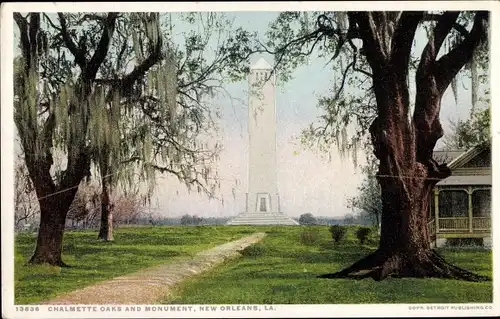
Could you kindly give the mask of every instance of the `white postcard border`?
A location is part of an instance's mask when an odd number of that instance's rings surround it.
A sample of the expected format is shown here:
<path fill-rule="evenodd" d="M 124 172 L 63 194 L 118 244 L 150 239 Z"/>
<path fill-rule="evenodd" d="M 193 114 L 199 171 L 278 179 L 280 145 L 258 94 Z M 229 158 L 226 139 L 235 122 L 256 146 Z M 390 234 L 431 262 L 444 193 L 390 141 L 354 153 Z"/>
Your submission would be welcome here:
<path fill-rule="evenodd" d="M 150 2 L 65 3 L 48 2 L 42 3 L 3 3 L 1 9 L 1 113 L 2 157 L 1 161 L 2 177 L 2 317 L 7 318 L 98 318 L 106 317 L 127 318 L 146 317 L 150 318 L 221 317 L 233 318 L 240 317 L 359 317 L 363 316 L 376 317 L 403 317 L 408 316 L 431 317 L 451 316 L 456 317 L 500 315 L 498 281 L 493 279 L 493 303 L 489 304 L 370 304 L 348 305 L 254 305 L 262 310 L 240 311 L 232 309 L 239 305 L 209 305 L 215 307 L 217 311 L 149 311 L 143 310 L 154 305 L 120 305 L 121 311 L 110 309 L 118 305 L 74 305 L 68 306 L 14 305 L 14 245 L 13 214 L 9 213 L 13 211 L 13 153 L 14 130 L 12 105 L 13 95 L 12 85 L 13 65 L 13 23 L 12 13 L 34 11 L 46 12 L 69 11 L 173 11 L 248 11 L 319 10 L 419 10 L 491 10 L 491 105 L 500 104 L 499 92 L 494 88 L 500 88 L 500 52 L 499 48 L 500 36 L 500 2 L 496 1 L 332 1 L 291 2 L 170 2 L 166 3 Z M 500 109 L 492 107 L 493 163 L 500 163 L 499 123 Z M 493 245 L 493 268 L 494 278 L 499 272 L 499 265 L 496 251 L 500 241 L 492 234 Z M 493 186 L 492 212 L 500 209 L 500 192 Z M 92 311 L 70 311 L 54 311 L 56 307 L 92 307 Z M 500 227 L 500 216 L 492 213 L 492 232 Z M 498 181 L 499 170 L 493 167 L 493 184 Z M 140 307 L 142 311 L 126 311 L 125 307 Z M 199 309 L 201 305 L 180 305 Z M 172 305 L 155 305 L 155 307 L 168 307 Z M 272 306 L 274 310 L 265 310 Z"/>

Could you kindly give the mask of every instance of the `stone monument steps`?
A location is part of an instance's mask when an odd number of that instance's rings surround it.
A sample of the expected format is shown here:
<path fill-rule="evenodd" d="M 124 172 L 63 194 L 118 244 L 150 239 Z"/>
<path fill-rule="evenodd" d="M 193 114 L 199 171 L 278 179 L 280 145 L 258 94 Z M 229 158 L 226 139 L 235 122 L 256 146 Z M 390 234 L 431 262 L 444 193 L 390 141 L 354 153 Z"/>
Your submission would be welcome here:
<path fill-rule="evenodd" d="M 282 214 L 274 214 L 270 213 L 266 214 L 256 214 L 242 213 L 232 220 L 228 222 L 228 225 L 297 225 L 298 223 L 292 219 Z"/>
<path fill-rule="evenodd" d="M 226 224 L 229 225 L 298 225 L 288 220 L 278 220 L 280 221 L 274 220 L 264 220 L 260 221 L 250 220 L 233 220 Z"/>

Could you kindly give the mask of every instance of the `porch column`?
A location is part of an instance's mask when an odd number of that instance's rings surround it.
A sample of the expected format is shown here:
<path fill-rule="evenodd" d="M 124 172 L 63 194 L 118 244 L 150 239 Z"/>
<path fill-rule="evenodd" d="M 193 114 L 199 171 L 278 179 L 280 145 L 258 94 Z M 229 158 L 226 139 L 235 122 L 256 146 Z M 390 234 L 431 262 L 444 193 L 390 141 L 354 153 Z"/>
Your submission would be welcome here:
<path fill-rule="evenodd" d="M 435 223 L 436 225 L 435 230 L 436 234 L 439 233 L 439 190 L 440 189 L 436 188 L 434 190 L 434 197 L 435 215 Z"/>
<path fill-rule="evenodd" d="M 472 195 L 473 191 L 472 186 L 469 186 L 467 191 L 468 195 L 468 208 L 469 226 L 469 232 L 472 233 L 473 233 L 473 216 L 472 211 L 473 213 L 472 202 Z"/>

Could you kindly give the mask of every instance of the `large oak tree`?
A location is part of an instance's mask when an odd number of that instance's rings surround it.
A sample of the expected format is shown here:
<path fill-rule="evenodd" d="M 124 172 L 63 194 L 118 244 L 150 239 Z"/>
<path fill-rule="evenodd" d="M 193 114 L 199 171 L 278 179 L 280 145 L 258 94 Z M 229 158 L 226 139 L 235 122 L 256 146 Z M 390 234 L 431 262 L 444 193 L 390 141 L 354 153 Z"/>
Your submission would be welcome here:
<path fill-rule="evenodd" d="M 354 12 L 334 12 L 285 12 L 280 14 L 269 30 L 270 41 L 262 46 L 264 51 L 274 54 L 276 67 L 282 74 L 281 78 L 286 80 L 290 70 L 302 63 L 316 50 L 319 55 L 337 63 L 335 72 L 341 73 L 334 96 L 319 102 L 327 111 L 323 118 L 326 125 L 309 130 L 310 135 L 321 136 L 332 143 L 343 144 L 342 149 L 353 147 L 362 142 L 367 130 L 374 153 L 379 162 L 377 178 L 381 188 L 382 210 L 380 243 L 376 251 L 341 271 L 319 276 L 323 278 L 368 277 L 380 280 L 389 276 L 406 277 L 433 277 L 478 280 L 487 279 L 449 264 L 430 247 L 429 232 L 427 223 L 429 211 L 428 203 L 435 185 L 451 173 L 446 164 L 438 164 L 433 157 L 434 147 L 443 134 L 439 116 L 443 94 L 464 67 L 472 60 L 477 50 L 487 42 L 489 12 L 460 12 L 456 11 L 438 12 Z M 348 75 L 356 74 L 360 89 L 365 82 L 365 96 L 350 98 L 343 91 L 348 84 Z M 361 128 L 350 142 L 346 142 L 345 124 L 357 121 Z M 418 29 L 427 31 L 427 42 L 420 52 L 414 52 Z M 415 84 L 415 90 L 410 90 L 410 81 Z"/>
<path fill-rule="evenodd" d="M 18 28 L 20 54 L 14 60 L 14 118 L 28 172 L 35 189 L 41 212 L 40 224 L 35 251 L 29 262 L 65 266 L 61 256 L 65 223 L 69 208 L 82 181 L 91 175 L 93 166 L 98 168 L 103 188 L 101 199 L 102 227 L 100 237 L 108 239 L 111 223 L 109 193 L 110 187 L 115 187 L 115 180 L 108 177 L 117 175 L 131 184 L 137 182 L 132 177 L 138 173 L 154 185 L 154 170 L 174 174 L 183 182 L 203 188 L 208 184 L 199 182 L 213 176 L 207 168 L 213 152 L 203 147 L 196 138 L 197 133 L 205 128 L 207 112 L 202 98 L 213 91 L 215 73 L 222 74 L 222 66 L 232 65 L 225 71 L 227 76 L 238 77 L 246 67 L 238 62 L 247 58 L 249 51 L 245 43 L 248 34 L 241 30 L 233 32 L 217 49 L 216 57 L 212 64 L 203 59 L 204 49 L 204 34 L 189 34 L 190 46 L 180 52 L 167 42 L 173 37 L 161 27 L 160 15 L 155 13 L 60 13 L 56 16 L 34 12 L 27 14 L 13 13 Z M 228 25 L 209 18 L 206 23 L 227 31 Z M 54 162 L 62 159 L 62 169 L 55 168 Z M 122 168 L 125 164 L 133 166 L 127 173 Z M 61 157 L 55 154 L 56 150 L 61 151 Z"/>

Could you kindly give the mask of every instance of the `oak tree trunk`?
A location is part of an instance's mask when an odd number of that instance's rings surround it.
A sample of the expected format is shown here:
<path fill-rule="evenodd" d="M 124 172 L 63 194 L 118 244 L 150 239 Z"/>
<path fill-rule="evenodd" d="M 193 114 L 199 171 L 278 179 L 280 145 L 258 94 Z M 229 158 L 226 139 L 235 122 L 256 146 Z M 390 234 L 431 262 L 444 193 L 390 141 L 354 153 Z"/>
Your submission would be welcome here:
<path fill-rule="evenodd" d="M 113 233 L 112 210 L 113 208 L 110 202 L 109 190 L 110 178 L 113 178 L 109 173 L 111 169 L 109 162 L 110 158 L 110 152 L 108 148 L 104 147 L 100 152 L 99 167 L 101 175 L 101 183 L 102 187 L 101 194 L 101 217 L 100 228 L 98 236 L 98 239 L 109 241 L 113 241 Z"/>
<path fill-rule="evenodd" d="M 63 236 L 66 218 L 69 208 L 76 192 L 73 189 L 68 191 L 46 197 L 39 200 L 40 210 L 40 222 L 35 250 L 29 262 L 32 264 L 42 264 L 47 263 L 51 265 L 64 267 L 68 266 L 62 260 L 62 250 Z"/>
<path fill-rule="evenodd" d="M 435 114 L 439 112 L 441 97 L 433 91 L 427 92 L 429 99 L 425 100 L 427 110 L 433 110 L 433 115 L 420 122 L 420 118 L 411 122 L 408 115 L 409 103 L 406 84 L 402 79 L 395 76 L 396 72 L 387 67 L 379 75 L 380 81 L 374 81 L 374 88 L 379 109 L 378 116 L 371 125 L 370 129 L 375 155 L 380 160 L 377 176 L 381 189 L 382 202 L 381 233 L 379 246 L 376 251 L 345 269 L 333 274 L 320 275 L 321 278 L 343 278 L 347 277 L 360 278 L 370 277 L 378 281 L 389 276 L 400 277 L 414 277 L 421 278 L 428 277 L 449 278 L 476 281 L 489 279 L 452 265 L 448 263 L 431 248 L 428 228 L 429 200 L 434 187 L 439 180 L 448 177 L 451 173 L 446 164 L 440 165 L 431 157 L 436 142 L 442 135 L 441 125 Z M 417 135 L 416 132 L 425 130 L 425 134 Z"/>
<path fill-rule="evenodd" d="M 109 191 L 107 183 L 105 179 L 106 178 L 102 178 L 102 182 L 101 205 L 101 217 L 100 228 L 98 236 L 98 239 L 109 241 L 113 241 L 113 232 L 112 209 L 112 205 L 110 204 Z"/>

